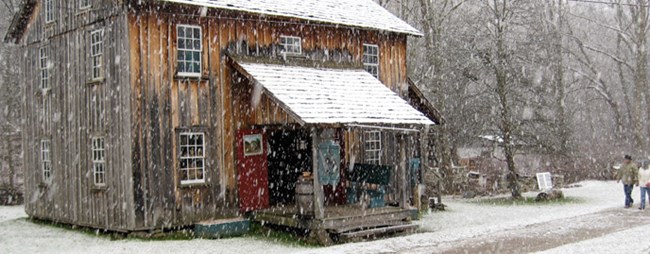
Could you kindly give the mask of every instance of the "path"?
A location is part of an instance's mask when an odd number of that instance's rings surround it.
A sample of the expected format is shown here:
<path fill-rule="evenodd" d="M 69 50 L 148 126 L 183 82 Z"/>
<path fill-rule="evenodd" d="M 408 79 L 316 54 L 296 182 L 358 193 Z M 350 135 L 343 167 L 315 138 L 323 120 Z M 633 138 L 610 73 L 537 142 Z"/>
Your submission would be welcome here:
<path fill-rule="evenodd" d="M 506 230 L 487 235 L 483 235 L 468 239 L 435 244 L 397 251 L 396 253 L 526 253 L 546 250 L 559 246 L 596 238 L 637 227 L 648 227 L 650 223 L 650 211 L 640 211 L 636 209 L 621 209 L 611 209 L 586 215 L 556 220 L 544 223 L 532 224 L 522 228 Z"/>

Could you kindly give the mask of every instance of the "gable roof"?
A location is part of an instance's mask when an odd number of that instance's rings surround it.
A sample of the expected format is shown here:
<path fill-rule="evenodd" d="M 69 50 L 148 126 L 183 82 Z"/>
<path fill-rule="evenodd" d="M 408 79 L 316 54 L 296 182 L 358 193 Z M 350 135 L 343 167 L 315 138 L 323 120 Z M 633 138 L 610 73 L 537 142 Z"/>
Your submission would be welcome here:
<path fill-rule="evenodd" d="M 212 8 L 246 12 L 265 15 L 292 18 L 323 23 L 400 33 L 422 37 L 422 33 L 371 0 L 156 0 L 160 2 L 165 2 L 201 6 Z M 29 23 L 38 0 L 23 0 L 20 9 L 13 19 L 3 41 L 8 42 L 13 41 L 17 43 L 22 37 Z"/>
<path fill-rule="evenodd" d="M 272 16 L 287 17 L 339 25 L 395 32 L 418 36 L 422 36 L 422 33 L 394 15 L 378 4 L 371 0 L 158 0 L 164 2 L 169 2 L 201 6 L 212 8 L 240 11 Z"/>

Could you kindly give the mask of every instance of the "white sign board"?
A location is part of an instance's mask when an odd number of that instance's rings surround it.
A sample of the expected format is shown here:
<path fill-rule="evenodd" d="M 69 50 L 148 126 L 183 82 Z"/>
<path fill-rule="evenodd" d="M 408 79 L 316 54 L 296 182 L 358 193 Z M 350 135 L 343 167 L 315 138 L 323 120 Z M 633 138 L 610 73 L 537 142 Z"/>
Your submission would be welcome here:
<path fill-rule="evenodd" d="M 553 188 L 551 174 L 550 172 L 544 172 L 542 173 L 538 173 L 536 174 L 538 186 L 540 190 L 548 190 Z"/>

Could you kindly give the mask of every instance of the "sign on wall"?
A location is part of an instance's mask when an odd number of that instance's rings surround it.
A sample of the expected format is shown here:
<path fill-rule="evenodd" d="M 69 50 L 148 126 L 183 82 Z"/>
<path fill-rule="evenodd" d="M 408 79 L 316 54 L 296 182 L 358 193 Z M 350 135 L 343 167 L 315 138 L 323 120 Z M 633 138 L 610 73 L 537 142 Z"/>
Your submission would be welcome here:
<path fill-rule="evenodd" d="M 553 188 L 551 174 L 550 172 L 544 172 L 542 173 L 537 173 L 536 175 L 539 189 L 542 190 L 549 190 Z"/>

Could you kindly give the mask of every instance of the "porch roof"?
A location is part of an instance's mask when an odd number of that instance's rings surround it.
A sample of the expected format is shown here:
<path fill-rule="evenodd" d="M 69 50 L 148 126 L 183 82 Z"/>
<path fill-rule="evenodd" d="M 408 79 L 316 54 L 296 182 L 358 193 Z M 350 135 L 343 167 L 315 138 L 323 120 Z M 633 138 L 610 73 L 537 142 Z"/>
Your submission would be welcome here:
<path fill-rule="evenodd" d="M 361 124 L 389 126 L 410 126 L 435 125 L 425 115 L 414 108 L 370 74 L 362 69 L 336 69 L 278 65 L 274 64 L 258 63 L 234 62 L 235 68 L 253 82 L 255 86 L 253 98 L 266 94 L 301 124 L 327 124 L 338 125 Z"/>

